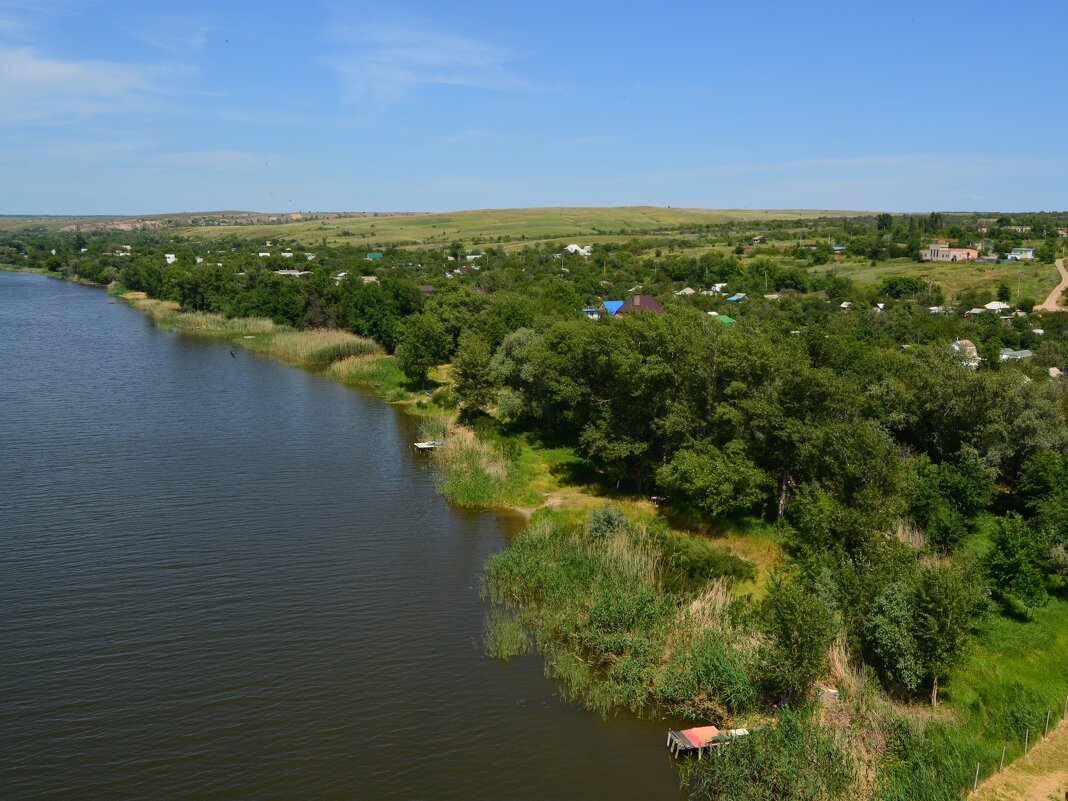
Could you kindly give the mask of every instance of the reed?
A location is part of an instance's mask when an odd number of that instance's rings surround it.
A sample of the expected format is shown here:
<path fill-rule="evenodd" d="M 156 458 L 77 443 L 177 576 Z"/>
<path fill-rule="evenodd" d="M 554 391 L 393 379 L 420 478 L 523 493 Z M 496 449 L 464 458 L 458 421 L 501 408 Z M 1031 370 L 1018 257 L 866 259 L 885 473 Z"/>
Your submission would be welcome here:
<path fill-rule="evenodd" d="M 312 329 L 303 331 L 286 331 L 276 334 L 267 341 L 263 350 L 270 355 L 283 361 L 308 367 L 324 368 L 331 364 L 348 358 L 381 354 L 383 349 L 371 339 L 356 336 L 348 332 L 329 329 Z"/>
<path fill-rule="evenodd" d="M 530 653 L 532 645 L 529 635 L 523 625 L 516 616 L 495 610 L 486 619 L 483 636 L 484 647 L 488 655 L 507 661 L 515 656 Z"/>

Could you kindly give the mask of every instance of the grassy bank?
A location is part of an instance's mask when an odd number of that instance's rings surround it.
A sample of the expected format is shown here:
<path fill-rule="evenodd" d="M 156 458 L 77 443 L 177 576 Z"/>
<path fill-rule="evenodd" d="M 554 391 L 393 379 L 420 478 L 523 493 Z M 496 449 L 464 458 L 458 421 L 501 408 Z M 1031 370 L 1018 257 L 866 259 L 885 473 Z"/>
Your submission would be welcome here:
<path fill-rule="evenodd" d="M 508 645 L 525 648 L 529 642 L 545 657 L 546 673 L 558 681 L 566 695 L 604 714 L 623 707 L 640 714 L 670 714 L 724 721 L 756 710 L 757 691 L 750 675 L 756 659 L 755 644 L 732 625 L 729 608 L 736 601 L 729 588 L 731 575 L 720 575 L 706 581 L 699 565 L 680 563 L 667 531 L 652 518 L 630 521 L 618 506 L 596 508 L 583 519 L 568 511 L 540 512 L 509 549 L 494 556 L 484 568 L 483 595 L 496 607 L 487 624 L 487 648 L 508 657 Z M 745 565 L 716 554 L 710 572 L 745 571 Z M 681 570 L 697 582 L 689 589 L 670 578 Z"/>

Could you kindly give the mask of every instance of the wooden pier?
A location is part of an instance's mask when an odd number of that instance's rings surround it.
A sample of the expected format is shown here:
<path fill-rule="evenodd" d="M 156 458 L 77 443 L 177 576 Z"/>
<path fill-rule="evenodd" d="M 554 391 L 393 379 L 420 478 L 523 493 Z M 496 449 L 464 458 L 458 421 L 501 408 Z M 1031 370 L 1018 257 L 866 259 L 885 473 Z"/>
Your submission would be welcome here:
<path fill-rule="evenodd" d="M 707 726 L 678 731 L 668 731 L 667 746 L 674 756 L 696 753 L 700 760 L 706 750 L 723 746 L 737 738 L 749 735 L 749 730 L 742 729 L 721 730 L 713 726 Z"/>
<path fill-rule="evenodd" d="M 414 447 L 420 451 L 425 452 L 431 451 L 440 446 L 446 445 L 444 442 L 436 441 L 425 441 L 421 442 L 415 442 Z"/>

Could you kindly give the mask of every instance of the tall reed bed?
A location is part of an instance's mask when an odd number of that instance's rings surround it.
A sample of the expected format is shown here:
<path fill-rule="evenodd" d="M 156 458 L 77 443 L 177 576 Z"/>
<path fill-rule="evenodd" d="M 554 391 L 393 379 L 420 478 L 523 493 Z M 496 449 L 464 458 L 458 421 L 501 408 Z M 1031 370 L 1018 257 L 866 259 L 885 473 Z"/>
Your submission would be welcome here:
<path fill-rule="evenodd" d="M 227 337 L 249 335 L 253 336 L 273 334 L 288 329 L 264 318 L 228 318 L 216 313 L 182 311 L 176 302 L 149 298 L 143 296 L 138 293 L 129 293 L 123 296 L 131 305 L 149 315 L 158 327 L 164 330 L 208 336 Z"/>
<path fill-rule="evenodd" d="M 438 470 L 438 486 L 443 495 L 456 505 L 471 507 L 499 507 L 536 505 L 542 500 L 528 489 L 528 476 L 517 461 L 509 457 L 501 446 L 478 436 L 471 430 L 458 426 L 451 426 L 446 435 L 436 437 L 447 444 L 435 450 L 433 459 Z"/>
<path fill-rule="evenodd" d="M 724 580 L 713 581 L 696 594 L 677 592 L 666 588 L 661 576 L 664 564 L 659 538 L 647 525 L 631 523 L 603 510 L 594 510 L 585 526 L 563 516 L 543 513 L 510 546 L 487 563 L 483 577 L 483 593 L 495 606 L 508 609 L 525 629 L 534 632 L 536 647 L 545 657 L 547 674 L 558 680 L 565 694 L 604 714 L 622 707 L 638 713 L 658 712 L 725 720 L 732 714 L 752 709 L 757 698 L 750 672 L 755 662 L 749 642 L 729 622 L 730 593 Z"/>
<path fill-rule="evenodd" d="M 313 329 L 302 331 L 285 331 L 277 333 L 267 341 L 263 350 L 270 355 L 283 361 L 308 367 L 324 368 L 333 363 L 349 358 L 381 354 L 383 349 L 371 339 L 356 336 L 346 331 L 327 329 Z"/>

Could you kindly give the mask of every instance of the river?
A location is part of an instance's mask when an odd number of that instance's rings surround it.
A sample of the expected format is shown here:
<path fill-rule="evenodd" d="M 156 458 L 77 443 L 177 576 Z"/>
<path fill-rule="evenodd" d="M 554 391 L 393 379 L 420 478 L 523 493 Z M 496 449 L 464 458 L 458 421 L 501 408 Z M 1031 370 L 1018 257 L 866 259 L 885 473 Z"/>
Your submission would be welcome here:
<path fill-rule="evenodd" d="M 479 645 L 484 614 L 477 585 L 483 561 L 504 546 L 518 522 L 490 514 L 452 510 L 435 492 L 430 469 L 411 447 L 416 424 L 391 406 L 316 376 L 222 344 L 159 331 L 141 314 L 97 290 L 28 274 L 0 272 L 0 797 L 7 799 L 228 799 L 678 799 L 677 777 L 664 747 L 665 725 L 622 716 L 606 720 L 562 700 L 533 655 L 504 663 L 485 657 Z"/>

